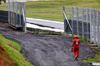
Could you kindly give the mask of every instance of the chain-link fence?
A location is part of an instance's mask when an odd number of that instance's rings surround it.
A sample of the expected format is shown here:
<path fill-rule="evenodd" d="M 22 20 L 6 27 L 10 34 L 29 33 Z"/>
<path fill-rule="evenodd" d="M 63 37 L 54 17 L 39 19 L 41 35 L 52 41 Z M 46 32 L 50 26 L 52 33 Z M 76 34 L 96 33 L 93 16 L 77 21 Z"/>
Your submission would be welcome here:
<path fill-rule="evenodd" d="M 76 34 L 80 36 L 82 36 L 82 38 L 86 38 L 92 42 L 94 42 L 94 44 L 98 43 L 99 46 L 99 42 L 100 36 L 99 38 L 100 32 L 99 34 L 100 28 L 99 30 L 100 26 L 100 19 L 99 21 L 100 17 L 100 11 L 98 10 L 93 9 L 89 8 L 85 8 L 75 7 L 63 7 L 64 18 L 65 26 L 64 24 L 65 32 L 66 34 L 70 34 L 71 33 L 76 35 Z"/>

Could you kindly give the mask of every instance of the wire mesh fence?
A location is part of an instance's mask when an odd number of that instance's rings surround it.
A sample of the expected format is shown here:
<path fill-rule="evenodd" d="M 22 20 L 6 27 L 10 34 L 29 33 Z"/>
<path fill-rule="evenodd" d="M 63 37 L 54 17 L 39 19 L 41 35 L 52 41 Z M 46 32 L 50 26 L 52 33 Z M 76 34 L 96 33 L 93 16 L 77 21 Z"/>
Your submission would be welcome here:
<path fill-rule="evenodd" d="M 100 11 L 98 10 L 93 9 L 89 8 L 85 8 L 75 7 L 63 7 L 65 8 L 65 12 L 64 10 L 66 17 L 67 15 L 67 19 L 64 20 L 69 20 L 72 30 L 72 32 L 70 29 L 66 29 L 67 26 L 65 26 L 65 33 L 68 33 L 66 34 L 70 33 L 75 34 L 76 36 L 76 34 L 80 36 L 82 36 L 82 38 L 86 38 L 92 42 L 94 42 L 94 44 L 98 43 L 99 46 L 99 42 L 100 36 L 99 38 L 100 32 L 100 28 L 99 30 L 100 26 Z M 66 30 L 70 30 L 71 31 L 66 31 Z M 68 25 L 67 23 L 66 25 Z"/>
<path fill-rule="evenodd" d="M 10 2 L 10 0 L 8 0 L 8 22 L 9 26 L 16 28 L 23 28 L 23 29 L 26 33 L 26 7 L 25 3 L 19 2 L 13 2 L 15 1 Z"/>

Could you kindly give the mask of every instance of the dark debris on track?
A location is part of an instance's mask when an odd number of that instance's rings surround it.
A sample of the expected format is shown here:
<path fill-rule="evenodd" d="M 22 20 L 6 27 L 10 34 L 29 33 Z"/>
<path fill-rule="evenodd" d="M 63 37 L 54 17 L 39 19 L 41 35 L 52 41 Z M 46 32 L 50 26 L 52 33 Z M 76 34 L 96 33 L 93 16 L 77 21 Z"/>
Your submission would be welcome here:
<path fill-rule="evenodd" d="M 35 66 L 92 66 L 92 64 L 88 63 L 83 63 L 82 60 L 86 58 L 84 57 L 93 57 L 94 55 L 95 54 L 90 51 L 92 51 L 86 44 L 81 42 L 80 47 L 80 56 L 78 61 L 74 59 L 74 54 L 75 53 L 71 52 L 71 47 L 73 39 L 74 38 L 68 37 L 64 37 L 58 36 L 60 37 L 55 36 L 51 36 L 39 35 L 35 35 L 31 33 L 24 33 L 24 32 L 12 29 L 7 26 L 1 26 L 0 24 L 0 34 L 2 35 L 6 38 L 14 41 L 18 43 L 22 46 L 22 51 L 21 51 L 24 56 L 26 59 L 28 61 L 34 65 Z"/>

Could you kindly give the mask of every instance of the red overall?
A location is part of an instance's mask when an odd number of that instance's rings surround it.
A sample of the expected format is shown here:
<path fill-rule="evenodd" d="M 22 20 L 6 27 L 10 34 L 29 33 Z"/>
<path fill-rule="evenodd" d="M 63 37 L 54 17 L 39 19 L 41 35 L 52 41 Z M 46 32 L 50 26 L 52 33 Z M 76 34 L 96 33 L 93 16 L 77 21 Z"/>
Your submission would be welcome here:
<path fill-rule="evenodd" d="M 80 40 L 78 39 L 74 39 L 73 41 L 72 48 L 74 45 L 74 51 L 75 57 L 76 55 L 78 59 L 79 55 L 79 48 Z"/>

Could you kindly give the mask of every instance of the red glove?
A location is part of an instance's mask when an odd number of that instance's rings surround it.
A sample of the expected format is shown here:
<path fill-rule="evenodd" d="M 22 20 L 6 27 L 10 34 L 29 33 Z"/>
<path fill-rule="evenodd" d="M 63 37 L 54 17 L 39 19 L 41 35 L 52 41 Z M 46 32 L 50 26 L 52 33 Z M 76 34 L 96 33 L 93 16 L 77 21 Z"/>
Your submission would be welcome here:
<path fill-rule="evenodd" d="M 71 51 L 72 53 L 74 49 L 72 47 Z"/>

